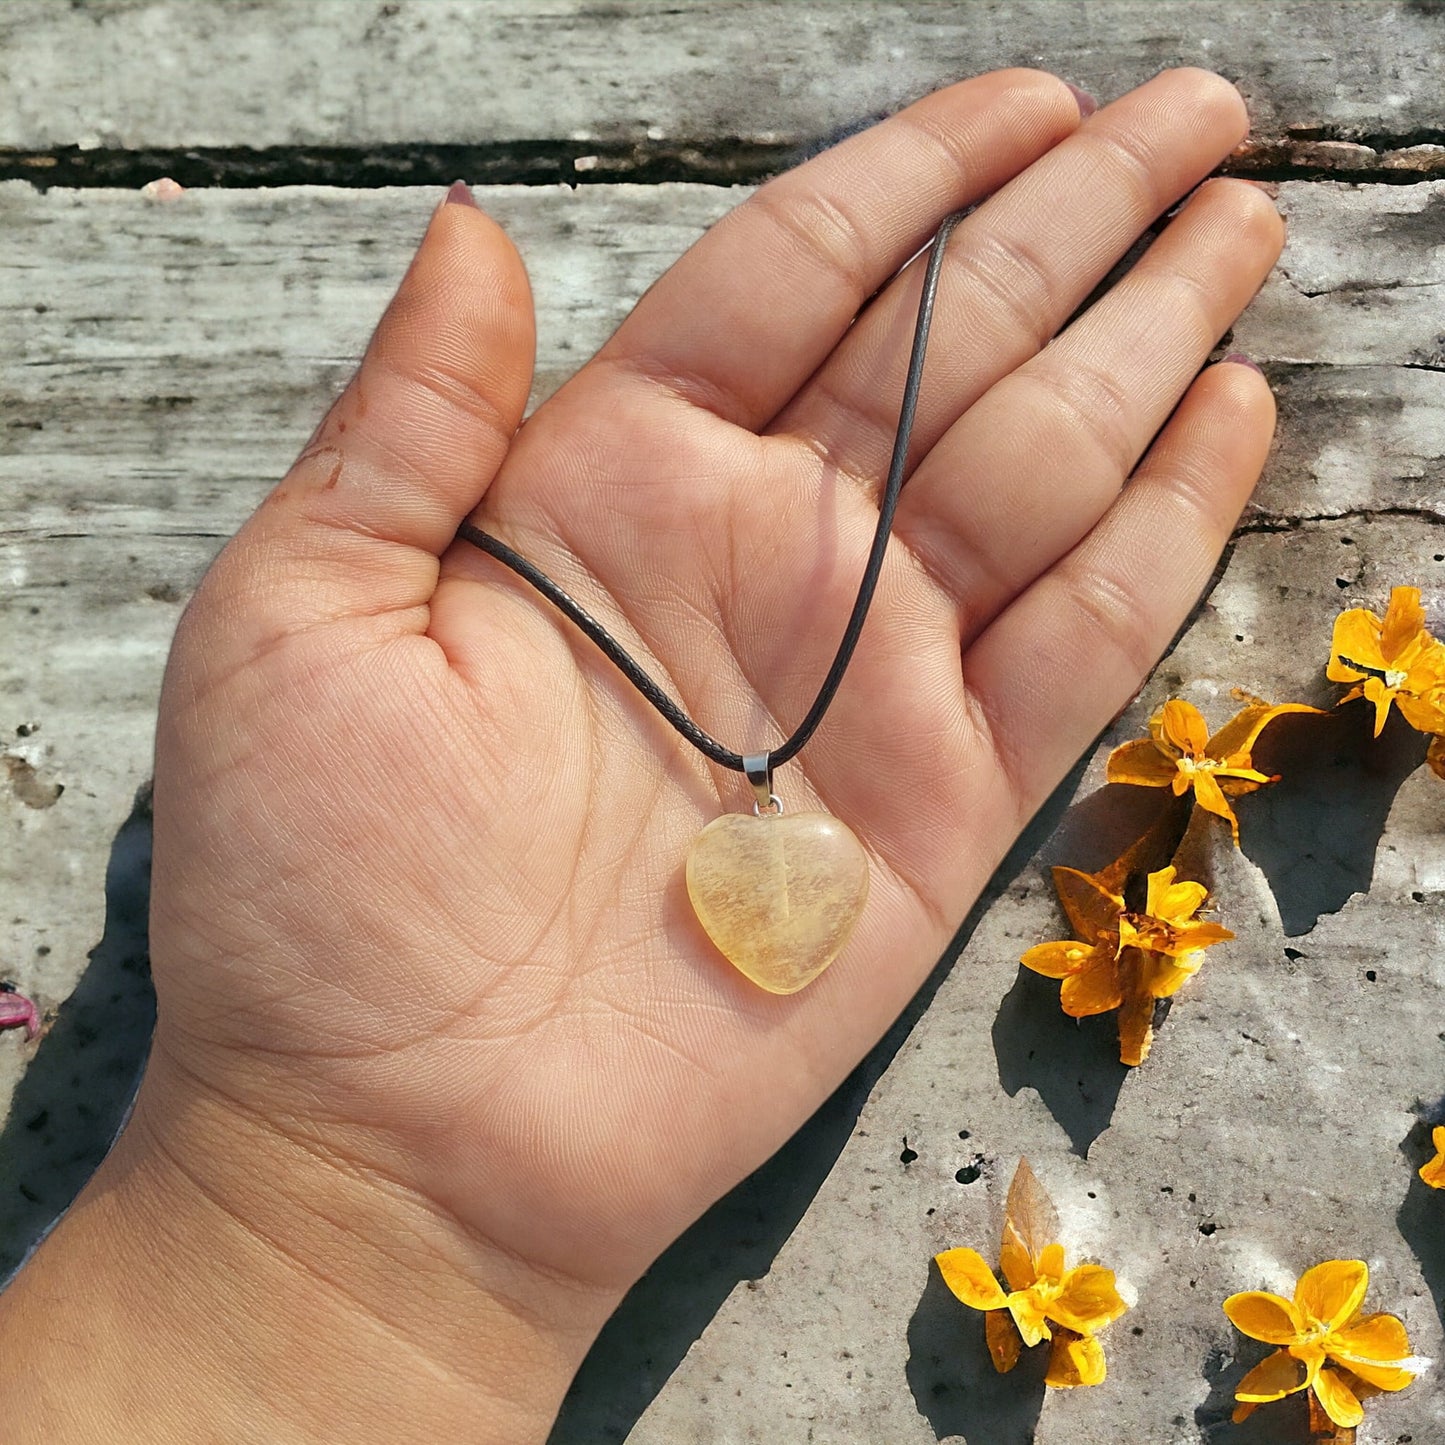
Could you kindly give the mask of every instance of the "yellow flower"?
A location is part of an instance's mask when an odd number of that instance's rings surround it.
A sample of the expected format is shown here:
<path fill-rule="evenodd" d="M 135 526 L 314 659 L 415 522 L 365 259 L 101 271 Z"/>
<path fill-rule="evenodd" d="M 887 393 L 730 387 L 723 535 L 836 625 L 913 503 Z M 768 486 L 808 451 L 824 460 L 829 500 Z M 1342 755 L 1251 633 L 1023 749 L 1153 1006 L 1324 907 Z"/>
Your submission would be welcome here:
<path fill-rule="evenodd" d="M 1067 1270 L 1063 1245 L 1043 1240 L 1058 1230 L 1053 1207 L 1025 1159 L 1020 1161 L 1010 1188 L 1000 1252 L 1000 1270 L 1009 1287 L 1005 1292 L 994 1272 L 977 1250 L 953 1248 L 934 1257 L 949 1290 L 968 1307 L 987 1312 L 986 1333 L 992 1360 L 1000 1374 L 1011 1370 L 1019 1359 L 1020 1347 L 1053 1341 L 1046 1383 L 1057 1388 L 1099 1384 L 1106 1378 L 1106 1357 L 1094 1333 L 1123 1314 L 1127 1307 L 1117 1291 L 1113 1272 L 1098 1265 L 1080 1265 Z"/>
<path fill-rule="evenodd" d="M 1432 1134 L 1432 1140 L 1437 1156 L 1422 1166 L 1418 1172 L 1421 1180 L 1434 1189 L 1445 1189 L 1445 1126 L 1434 1127 Z"/>
<path fill-rule="evenodd" d="M 1445 780 L 1445 736 L 1437 734 L 1433 736 L 1427 750 L 1426 761 L 1431 770 L 1439 777 Z"/>
<path fill-rule="evenodd" d="M 1351 1430 L 1364 1419 L 1360 1395 L 1403 1390 L 1427 1363 L 1412 1356 L 1404 1324 L 1392 1314 L 1363 1315 L 1360 1310 L 1368 1285 L 1368 1267 L 1363 1261 L 1329 1260 L 1307 1271 L 1299 1280 L 1292 1301 L 1264 1291 L 1233 1294 L 1222 1306 L 1229 1319 L 1245 1336 L 1281 1347 L 1248 1373 L 1236 1388 L 1236 1422 L 1260 1405 L 1309 1388 L 1334 1424 Z"/>
<path fill-rule="evenodd" d="M 1175 882 L 1176 870 L 1171 866 L 1149 874 L 1145 912 L 1128 912 L 1122 897 L 1108 890 L 1096 876 L 1056 866 L 1053 879 L 1070 922 L 1081 937 L 1034 946 L 1022 956 L 1023 965 L 1044 976 L 1061 979 L 1061 1007 L 1073 1018 L 1119 1009 L 1121 1061 L 1133 1067 L 1143 1062 L 1151 1043 L 1155 1000 L 1172 996 L 1201 965 L 1203 949 L 1234 937 L 1230 930 L 1197 918 L 1208 891 L 1196 881 Z"/>
<path fill-rule="evenodd" d="M 1172 698 L 1150 719 L 1150 738 L 1128 742 L 1115 749 L 1107 762 L 1107 782 L 1154 787 L 1171 787 L 1177 797 L 1192 789 L 1199 806 L 1229 821 L 1234 841 L 1238 845 L 1238 820 L 1226 797 L 1250 792 L 1276 779 L 1254 769 L 1251 751 L 1264 727 L 1285 713 L 1321 711 L 1306 705 L 1251 703 L 1211 737 L 1200 711 L 1188 702 Z"/>
<path fill-rule="evenodd" d="M 1355 684 L 1341 701 L 1348 702 L 1363 695 L 1375 708 L 1374 735 L 1382 732 L 1392 701 L 1412 728 L 1429 733 L 1445 733 L 1445 647 L 1424 628 L 1426 619 L 1418 587 L 1394 587 L 1384 619 L 1365 609 L 1351 609 L 1337 616 L 1327 674 L 1330 680 Z"/>

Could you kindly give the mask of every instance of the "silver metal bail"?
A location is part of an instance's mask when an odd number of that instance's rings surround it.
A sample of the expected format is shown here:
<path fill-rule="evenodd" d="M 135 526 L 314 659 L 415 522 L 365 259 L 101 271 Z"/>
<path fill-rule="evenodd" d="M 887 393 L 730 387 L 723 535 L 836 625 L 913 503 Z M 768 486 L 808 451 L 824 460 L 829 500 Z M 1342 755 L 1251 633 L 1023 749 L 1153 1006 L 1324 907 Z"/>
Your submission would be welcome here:
<path fill-rule="evenodd" d="M 782 814 L 782 803 L 772 791 L 772 767 L 770 753 L 765 752 L 743 756 L 743 770 L 755 793 L 754 812 L 760 815 L 766 810 Z"/>

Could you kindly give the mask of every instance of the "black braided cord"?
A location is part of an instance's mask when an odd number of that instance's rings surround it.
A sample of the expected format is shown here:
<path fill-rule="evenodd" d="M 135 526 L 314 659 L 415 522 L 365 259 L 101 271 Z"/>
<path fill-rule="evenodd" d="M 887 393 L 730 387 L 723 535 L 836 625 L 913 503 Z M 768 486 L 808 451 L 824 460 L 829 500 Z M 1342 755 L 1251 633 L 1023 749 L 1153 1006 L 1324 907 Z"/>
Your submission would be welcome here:
<path fill-rule="evenodd" d="M 880 504 L 879 519 L 857 597 L 832 664 L 809 711 L 786 741 L 768 754 L 769 768 L 782 765 L 794 758 L 811 737 L 832 702 L 856 648 L 878 583 L 902 485 L 921 384 L 926 350 L 947 238 L 962 216 L 956 213 L 945 220 L 935 235 L 923 283 L 890 468 Z M 675 730 L 711 761 L 734 771 L 744 772 L 744 756 L 725 747 L 690 719 L 598 620 L 541 570 L 501 540 L 465 521 L 456 534 L 507 566 L 545 597 L 600 649 Z"/>

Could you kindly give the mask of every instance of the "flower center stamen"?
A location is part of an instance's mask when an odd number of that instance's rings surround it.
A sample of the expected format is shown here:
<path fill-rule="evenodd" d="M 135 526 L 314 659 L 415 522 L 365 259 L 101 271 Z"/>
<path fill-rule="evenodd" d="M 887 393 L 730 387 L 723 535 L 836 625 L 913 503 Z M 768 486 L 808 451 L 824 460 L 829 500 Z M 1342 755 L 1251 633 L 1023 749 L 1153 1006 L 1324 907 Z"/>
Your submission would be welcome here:
<path fill-rule="evenodd" d="M 1177 769 L 1187 777 L 1192 777 L 1201 773 L 1211 773 L 1221 766 L 1217 760 L 1210 758 L 1198 758 L 1187 756 L 1181 756 L 1177 761 Z"/>

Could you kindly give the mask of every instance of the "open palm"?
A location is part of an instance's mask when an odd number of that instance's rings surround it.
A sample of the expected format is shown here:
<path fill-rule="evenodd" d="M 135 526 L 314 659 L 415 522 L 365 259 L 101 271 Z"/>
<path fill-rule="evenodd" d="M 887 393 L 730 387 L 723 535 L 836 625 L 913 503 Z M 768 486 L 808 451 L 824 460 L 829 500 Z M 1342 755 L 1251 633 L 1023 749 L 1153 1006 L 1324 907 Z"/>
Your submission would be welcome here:
<path fill-rule="evenodd" d="M 1210 172 L 1242 138 L 1247 119 L 1234 89 L 1204 72 L 1170 72 L 1087 119 L 1057 79 L 1022 70 L 986 76 L 940 92 L 766 186 L 702 239 L 645 297 L 605 350 L 518 430 L 531 376 L 534 322 L 522 264 L 498 229 L 468 204 L 442 205 L 357 375 L 290 474 L 223 553 L 184 618 L 166 679 L 157 765 L 153 948 L 161 1014 L 153 1076 L 278 1127 L 313 1152 L 382 1175 L 478 1240 L 614 1298 L 692 1218 L 784 1141 L 881 1033 L 925 976 L 1008 844 L 1079 753 L 1127 700 L 1198 596 L 1265 457 L 1274 415 L 1265 381 L 1245 365 L 1199 368 L 1276 260 L 1282 225 L 1259 188 L 1226 180 L 1203 187 L 1130 274 L 1065 326 L 1143 229 Z M 452 535 L 469 515 L 549 572 L 608 626 L 702 726 L 742 752 L 776 746 L 805 712 L 837 646 L 876 523 L 916 306 L 921 265 L 904 266 L 948 212 L 981 202 L 950 240 L 907 481 L 878 594 L 854 662 L 818 735 L 776 781 L 789 811 L 818 806 L 846 821 L 870 851 L 871 897 L 849 945 L 827 974 L 792 998 L 762 994 L 722 960 L 690 912 L 682 876 L 688 844 L 708 820 L 752 803 L 746 785 L 681 742 L 587 640 L 514 575 Z"/>

